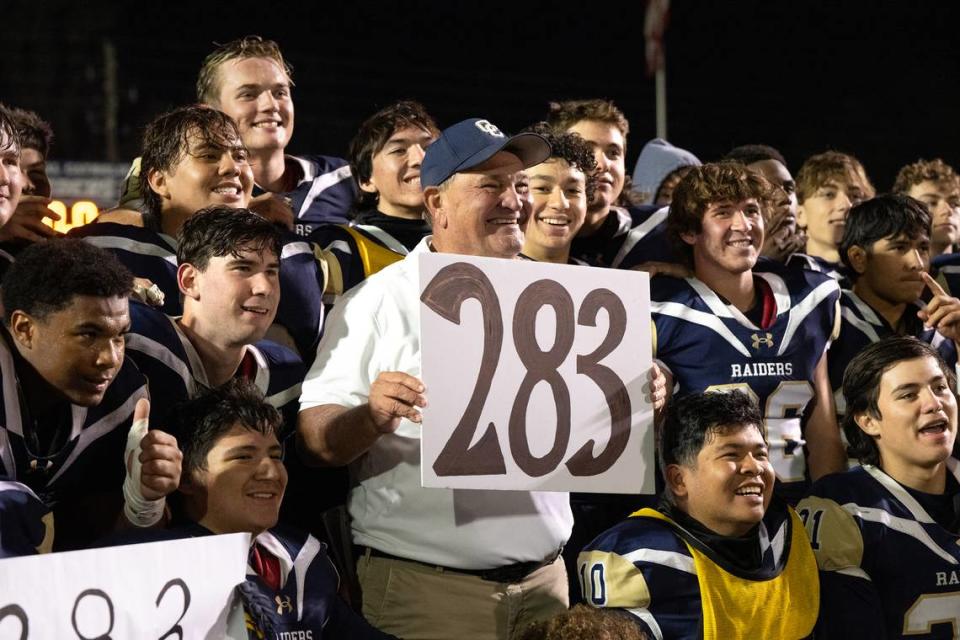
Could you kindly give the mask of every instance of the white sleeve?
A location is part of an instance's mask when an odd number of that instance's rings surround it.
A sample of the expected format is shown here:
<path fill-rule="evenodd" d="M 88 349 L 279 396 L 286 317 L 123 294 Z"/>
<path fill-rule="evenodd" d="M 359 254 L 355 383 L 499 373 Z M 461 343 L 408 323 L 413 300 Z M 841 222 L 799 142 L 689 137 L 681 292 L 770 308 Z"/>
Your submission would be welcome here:
<path fill-rule="evenodd" d="M 361 284 L 338 300 L 326 321 L 323 336 L 318 346 L 317 355 L 302 385 L 300 403 L 300 411 L 324 404 L 336 404 L 350 408 L 361 405 L 367 401 L 370 387 L 379 370 L 376 352 L 381 337 L 377 321 L 377 312 L 383 301 L 383 296 Z"/>

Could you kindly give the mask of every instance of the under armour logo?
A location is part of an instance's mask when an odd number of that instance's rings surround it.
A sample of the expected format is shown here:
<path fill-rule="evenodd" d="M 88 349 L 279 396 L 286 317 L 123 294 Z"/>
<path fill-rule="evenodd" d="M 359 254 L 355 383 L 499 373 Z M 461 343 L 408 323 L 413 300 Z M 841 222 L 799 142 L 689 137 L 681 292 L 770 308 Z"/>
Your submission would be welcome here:
<path fill-rule="evenodd" d="M 293 610 L 290 596 L 285 596 L 281 597 L 279 595 L 275 597 L 275 601 L 277 604 L 277 614 L 283 614 L 285 610 L 291 614 Z"/>
<path fill-rule="evenodd" d="M 761 344 L 765 344 L 768 348 L 772 348 L 774 345 L 773 341 L 773 337 L 771 333 L 765 333 L 763 337 L 759 334 L 752 334 L 752 344 L 753 348 L 759 350 Z"/>
<path fill-rule="evenodd" d="M 478 120 L 475 124 L 476 127 L 485 133 L 491 136 L 501 138 L 506 136 L 495 125 L 486 120 Z"/>

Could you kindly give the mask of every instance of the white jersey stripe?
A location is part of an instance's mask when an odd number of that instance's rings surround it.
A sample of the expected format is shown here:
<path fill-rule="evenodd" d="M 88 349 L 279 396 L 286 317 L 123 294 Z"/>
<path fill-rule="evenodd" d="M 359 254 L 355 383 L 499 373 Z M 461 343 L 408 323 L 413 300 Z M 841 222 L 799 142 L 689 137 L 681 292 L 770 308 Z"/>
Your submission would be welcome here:
<path fill-rule="evenodd" d="M 858 567 L 848 567 L 840 569 L 833 571 L 836 573 L 853 577 L 867 580 L 868 581 L 873 581 L 870 577 L 862 568 Z"/>
<path fill-rule="evenodd" d="M 780 343 L 778 355 L 783 355 L 790 343 L 795 332 L 802 323 L 819 304 L 835 292 L 840 292 L 836 280 L 829 280 L 823 282 L 819 285 L 802 300 L 790 310 L 788 324 Z"/>
<path fill-rule="evenodd" d="M 694 560 L 691 556 L 676 552 L 645 548 L 641 548 L 622 556 L 630 562 L 646 562 L 679 570 L 696 576 L 696 572 Z"/>
<path fill-rule="evenodd" d="M 647 609 L 641 608 L 636 608 L 632 609 L 626 609 L 626 611 L 641 620 L 649 629 L 656 640 L 663 640 L 663 633 L 659 625 L 654 617 Z"/>
<path fill-rule="evenodd" d="M 319 176 L 314 180 L 309 191 L 297 213 L 297 218 L 301 218 L 309 209 L 317 197 L 328 188 L 338 183 L 351 177 L 351 171 L 349 165 L 345 165 L 335 170 Z"/>
<path fill-rule="evenodd" d="M 174 354 L 162 344 L 142 334 L 129 333 L 126 337 L 126 345 L 129 350 L 143 353 L 155 359 L 168 367 L 179 376 L 188 388 L 194 378 L 189 369 L 178 356 Z"/>
<path fill-rule="evenodd" d="M 666 219 L 669 211 L 669 207 L 665 206 L 651 214 L 649 218 L 642 223 L 627 232 L 627 236 L 611 263 L 611 268 L 617 268 L 635 245 L 645 237 L 657 226 Z"/>
<path fill-rule="evenodd" d="M 876 314 L 872 308 L 868 305 L 851 290 L 847 289 L 842 291 L 842 294 L 846 296 L 854 305 L 866 321 L 873 325 L 882 327 L 884 323 L 880 319 Z"/>
<path fill-rule="evenodd" d="M 923 527 L 921 523 L 915 520 L 897 517 L 881 509 L 860 506 L 854 503 L 847 503 L 841 507 L 853 516 L 871 522 L 875 522 L 911 537 L 928 548 L 931 552 L 953 565 L 960 564 L 952 555 L 941 548 L 933 541 Z"/>
<path fill-rule="evenodd" d="M 683 320 L 709 328 L 720 336 L 745 357 L 752 358 L 753 356 L 749 351 L 737 338 L 735 334 L 715 315 L 690 308 L 682 304 L 673 302 L 651 302 L 651 311 Z"/>
<path fill-rule="evenodd" d="M 763 278 L 770 287 L 775 299 L 777 317 L 790 311 L 792 303 L 789 291 L 785 282 L 779 275 L 767 272 L 760 272 L 755 274 Z"/>
<path fill-rule="evenodd" d="M 86 448 L 99 438 L 111 432 L 133 413 L 136 402 L 141 398 L 147 398 L 146 386 L 142 386 L 131 394 L 123 404 L 93 424 L 82 430 L 73 449 L 67 459 L 56 473 L 48 480 L 48 486 L 64 473 Z M 118 464 L 122 464 L 123 460 L 117 460 Z"/>
<path fill-rule="evenodd" d="M 356 224 L 355 227 L 364 231 L 375 237 L 378 240 L 386 247 L 392 251 L 401 255 L 407 255 L 409 252 L 406 247 L 390 234 L 382 229 L 373 225 L 364 225 Z"/>
<path fill-rule="evenodd" d="M 842 318 L 861 331 L 872 342 L 878 342 L 880 338 L 872 324 L 857 317 L 850 308 L 841 306 L 841 314 Z"/>
<path fill-rule="evenodd" d="M 141 255 L 148 256 L 159 257 L 175 266 L 177 265 L 177 260 L 176 255 L 166 248 L 153 244 L 131 240 L 132 239 L 113 236 L 86 236 L 83 240 L 104 249 L 118 250 L 122 250 Z"/>

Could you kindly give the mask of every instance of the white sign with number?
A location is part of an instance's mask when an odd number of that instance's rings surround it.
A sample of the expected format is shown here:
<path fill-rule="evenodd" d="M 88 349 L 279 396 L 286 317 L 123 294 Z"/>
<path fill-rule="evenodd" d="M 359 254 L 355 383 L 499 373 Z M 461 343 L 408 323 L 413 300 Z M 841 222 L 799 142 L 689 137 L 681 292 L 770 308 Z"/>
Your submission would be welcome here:
<path fill-rule="evenodd" d="M 429 405 L 423 411 L 421 461 L 423 486 L 470 489 L 537 490 L 624 493 L 653 493 L 653 415 L 647 391 L 652 360 L 648 275 L 639 272 L 431 253 L 420 256 L 422 374 Z"/>
<path fill-rule="evenodd" d="M 250 534 L 232 534 L 0 560 L 0 640 L 131 638 L 157 640 L 169 638 L 228 638 L 228 615 L 235 586 L 245 580 Z"/>

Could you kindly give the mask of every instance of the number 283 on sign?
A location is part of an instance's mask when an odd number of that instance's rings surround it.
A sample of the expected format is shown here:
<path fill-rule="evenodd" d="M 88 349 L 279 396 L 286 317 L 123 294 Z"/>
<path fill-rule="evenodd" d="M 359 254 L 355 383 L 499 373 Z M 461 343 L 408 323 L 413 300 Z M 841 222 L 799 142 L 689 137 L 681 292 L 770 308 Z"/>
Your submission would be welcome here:
<path fill-rule="evenodd" d="M 649 288 L 646 274 L 525 261 L 433 254 L 420 257 L 422 370 L 430 405 L 424 409 L 421 449 L 423 486 L 475 489 L 579 491 L 637 493 L 653 491 L 652 411 L 645 393 L 651 362 Z"/>

